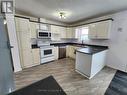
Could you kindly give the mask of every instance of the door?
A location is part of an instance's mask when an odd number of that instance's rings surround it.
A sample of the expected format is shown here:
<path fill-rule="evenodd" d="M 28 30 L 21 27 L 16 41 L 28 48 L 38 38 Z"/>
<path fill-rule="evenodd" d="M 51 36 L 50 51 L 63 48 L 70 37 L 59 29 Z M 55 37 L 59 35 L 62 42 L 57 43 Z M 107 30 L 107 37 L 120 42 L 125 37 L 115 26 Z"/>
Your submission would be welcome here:
<path fill-rule="evenodd" d="M 12 67 L 12 62 L 10 49 L 8 45 L 8 37 L 6 29 L 4 24 L 3 23 L 3 19 L 4 18 L 0 17 L 0 95 L 4 95 L 10 92 L 14 89 L 13 72 Z"/>

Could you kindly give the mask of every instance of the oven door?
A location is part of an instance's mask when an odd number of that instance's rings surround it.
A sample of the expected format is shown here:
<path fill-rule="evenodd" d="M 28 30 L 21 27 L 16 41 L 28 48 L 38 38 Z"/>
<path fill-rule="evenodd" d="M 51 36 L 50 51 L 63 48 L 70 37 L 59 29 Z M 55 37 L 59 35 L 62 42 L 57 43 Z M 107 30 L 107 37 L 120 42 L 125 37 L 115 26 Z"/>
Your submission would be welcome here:
<path fill-rule="evenodd" d="M 45 58 L 49 57 L 54 56 L 54 48 L 52 47 L 41 47 L 41 58 Z"/>

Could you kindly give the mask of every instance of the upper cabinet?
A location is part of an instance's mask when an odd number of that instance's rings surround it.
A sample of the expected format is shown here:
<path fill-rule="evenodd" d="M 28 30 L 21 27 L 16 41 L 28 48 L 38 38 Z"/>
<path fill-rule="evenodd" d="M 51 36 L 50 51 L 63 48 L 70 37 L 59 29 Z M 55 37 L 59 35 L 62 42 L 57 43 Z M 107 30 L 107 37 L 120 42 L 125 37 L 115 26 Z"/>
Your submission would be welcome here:
<path fill-rule="evenodd" d="M 21 32 L 28 32 L 30 28 L 29 27 L 29 20 L 27 19 L 20 18 L 16 17 L 15 19 L 16 25 L 16 31 Z"/>
<path fill-rule="evenodd" d="M 52 36 L 52 40 L 60 40 L 62 38 L 66 38 L 66 27 L 63 27 L 59 26 L 51 25 L 51 30 Z"/>
<path fill-rule="evenodd" d="M 110 37 L 111 26 L 112 20 L 106 20 L 108 21 L 104 21 L 95 23 L 89 25 L 89 32 L 88 37 L 91 39 L 109 39 Z"/>
<path fill-rule="evenodd" d="M 57 34 L 61 33 L 59 31 L 59 26 L 57 26 L 51 25 L 51 33 Z"/>
<path fill-rule="evenodd" d="M 50 25 L 46 24 L 41 24 L 40 22 L 39 27 L 40 29 L 46 31 L 50 31 Z"/>
<path fill-rule="evenodd" d="M 97 23 L 92 23 L 94 24 L 90 24 L 89 27 L 88 37 L 91 39 L 93 39 L 97 38 L 97 30 L 98 32 L 97 27 Z"/>
<path fill-rule="evenodd" d="M 66 38 L 66 27 L 59 27 L 60 29 L 60 35 L 61 33 L 60 37 L 62 38 Z"/>
<path fill-rule="evenodd" d="M 68 27 L 66 29 L 66 38 L 74 38 L 75 36 L 75 32 L 74 28 L 70 27 L 72 28 Z"/>

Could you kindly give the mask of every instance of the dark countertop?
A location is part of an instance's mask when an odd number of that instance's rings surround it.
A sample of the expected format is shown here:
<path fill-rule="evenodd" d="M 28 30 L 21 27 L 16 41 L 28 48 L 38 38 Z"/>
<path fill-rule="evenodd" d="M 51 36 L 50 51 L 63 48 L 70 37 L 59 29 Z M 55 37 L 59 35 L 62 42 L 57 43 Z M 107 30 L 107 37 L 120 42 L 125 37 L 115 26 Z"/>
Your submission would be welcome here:
<path fill-rule="evenodd" d="M 88 47 L 81 48 L 76 50 L 76 52 L 78 52 L 91 55 L 96 53 L 109 49 L 105 47 L 100 47 L 90 46 L 86 46 Z"/>
<path fill-rule="evenodd" d="M 91 54 L 89 55 L 94 54 L 108 49 L 108 46 L 92 45 L 88 44 L 76 43 L 68 42 L 66 43 L 52 43 L 49 45 L 59 46 L 66 45 L 70 45 L 80 47 L 82 47 L 76 51 L 78 52 L 84 53 L 87 54 Z"/>
<path fill-rule="evenodd" d="M 39 48 L 37 44 L 34 44 L 32 45 L 31 46 L 32 49 L 40 48 L 40 46 Z"/>
<path fill-rule="evenodd" d="M 83 43 L 85 44 L 80 43 L 76 43 L 72 42 L 74 43 L 70 42 L 66 42 L 68 43 L 52 43 L 49 45 L 59 46 L 66 45 L 70 45 L 80 47 L 86 47 L 87 46 L 100 48 L 104 48 L 108 49 L 108 46 L 95 45 L 87 44 Z"/>
<path fill-rule="evenodd" d="M 92 45 L 88 44 L 77 43 L 67 42 L 60 42 L 56 43 L 52 43 L 49 45 L 59 46 L 57 47 L 62 46 L 70 45 L 80 47 L 82 47 L 76 51 L 79 52 L 87 54 L 94 54 L 102 51 L 108 49 L 108 46 Z M 35 44 L 30 46 L 33 48 L 32 49 L 40 48 Z"/>

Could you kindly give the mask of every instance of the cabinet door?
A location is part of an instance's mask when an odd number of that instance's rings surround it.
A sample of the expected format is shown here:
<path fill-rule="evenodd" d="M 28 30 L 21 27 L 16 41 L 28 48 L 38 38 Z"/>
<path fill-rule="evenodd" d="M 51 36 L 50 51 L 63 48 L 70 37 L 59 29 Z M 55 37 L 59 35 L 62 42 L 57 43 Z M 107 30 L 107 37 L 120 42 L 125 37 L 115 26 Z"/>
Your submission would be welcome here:
<path fill-rule="evenodd" d="M 75 36 L 74 29 L 72 28 L 66 28 L 66 38 L 74 38 Z"/>
<path fill-rule="evenodd" d="M 29 32 L 23 33 L 25 32 L 20 32 L 20 40 L 21 48 L 24 49 L 30 49 L 31 48 L 31 44 L 30 33 Z"/>
<path fill-rule="evenodd" d="M 34 66 L 41 64 L 40 63 L 40 52 L 39 48 L 37 49 L 32 49 L 33 62 Z"/>
<path fill-rule="evenodd" d="M 97 30 L 98 32 L 97 27 L 97 23 L 92 23 L 94 24 L 90 24 L 89 27 L 88 37 L 91 39 L 96 39 L 97 35 Z"/>
<path fill-rule="evenodd" d="M 92 55 L 85 54 L 83 53 L 77 52 L 76 57 L 76 64 L 75 69 L 79 71 L 80 73 L 84 74 L 88 77 L 90 77 L 91 69 L 91 67 Z"/>
<path fill-rule="evenodd" d="M 108 39 L 110 34 L 111 25 L 111 21 L 102 21 L 104 22 L 99 22 L 97 26 L 98 31 L 97 32 L 97 38 L 100 39 Z"/>
<path fill-rule="evenodd" d="M 75 53 L 74 55 L 75 50 L 74 46 L 68 46 L 67 49 L 67 53 L 68 57 L 75 59 Z"/>
<path fill-rule="evenodd" d="M 66 38 L 66 28 L 64 27 L 59 27 L 60 34 L 60 38 Z"/>
<path fill-rule="evenodd" d="M 29 19 L 25 19 L 16 17 L 15 19 L 16 25 L 16 31 L 19 32 L 26 32 L 30 31 L 29 28 L 30 30 L 29 23 Z"/>
<path fill-rule="evenodd" d="M 52 35 L 51 38 L 52 40 L 59 41 L 60 40 L 60 36 L 59 27 L 57 26 L 51 25 L 51 31 Z"/>
<path fill-rule="evenodd" d="M 18 40 L 20 53 L 21 66 L 24 68 L 32 67 L 33 66 L 32 55 L 31 46 L 30 41 L 30 37 L 29 33 L 27 34 L 28 33 L 18 32 L 19 33 L 18 37 L 20 38 L 18 38 L 19 42 Z"/>
<path fill-rule="evenodd" d="M 59 27 L 57 26 L 51 25 L 51 32 L 57 34 L 59 34 Z"/>
<path fill-rule="evenodd" d="M 43 30 L 50 30 L 50 26 L 46 24 L 41 24 L 40 22 L 40 29 Z"/>
<path fill-rule="evenodd" d="M 66 47 L 66 57 L 70 57 L 71 55 L 71 46 L 69 45 L 67 46 Z"/>
<path fill-rule="evenodd" d="M 37 23 L 31 22 L 30 23 L 31 34 L 31 38 L 37 38 Z"/>
<path fill-rule="evenodd" d="M 22 50 L 22 55 L 23 61 L 22 65 L 23 63 L 23 68 L 26 68 L 34 66 L 32 59 L 32 51 L 29 49 L 25 49 L 27 50 Z"/>
<path fill-rule="evenodd" d="M 59 54 L 58 56 L 59 52 L 58 47 L 54 47 L 54 52 L 55 60 L 58 60 Z"/>

